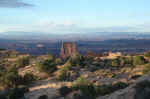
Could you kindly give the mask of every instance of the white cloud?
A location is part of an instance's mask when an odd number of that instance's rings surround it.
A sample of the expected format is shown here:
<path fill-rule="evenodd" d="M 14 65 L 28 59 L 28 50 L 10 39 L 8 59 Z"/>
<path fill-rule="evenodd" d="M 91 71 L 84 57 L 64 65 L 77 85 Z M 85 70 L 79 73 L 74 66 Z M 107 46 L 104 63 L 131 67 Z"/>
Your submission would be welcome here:
<path fill-rule="evenodd" d="M 82 33 L 99 32 L 150 32 L 149 25 L 150 27 L 150 24 L 139 25 L 133 26 L 122 26 L 106 27 L 85 27 L 82 23 L 70 21 L 59 22 L 47 21 L 40 21 L 37 23 L 35 23 L 31 25 L 8 25 L 6 26 L 0 25 L 1 29 L 0 32 L 15 31 L 31 32 L 35 32 L 52 33 Z"/>
<path fill-rule="evenodd" d="M 32 7 L 34 5 L 26 3 L 21 0 L 0 0 L 0 7 L 5 8 L 12 8 L 25 7 Z"/>

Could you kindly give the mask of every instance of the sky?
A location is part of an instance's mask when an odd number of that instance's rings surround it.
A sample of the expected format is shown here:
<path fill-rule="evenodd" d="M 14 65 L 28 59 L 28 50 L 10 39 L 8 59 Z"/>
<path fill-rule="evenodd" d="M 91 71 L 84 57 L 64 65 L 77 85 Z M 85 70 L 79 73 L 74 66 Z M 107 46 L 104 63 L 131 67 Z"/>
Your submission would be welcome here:
<path fill-rule="evenodd" d="M 0 31 L 1 33 L 10 32 L 27 32 L 32 33 L 30 32 L 52 33 L 58 33 L 56 34 L 65 33 L 70 33 L 103 32 L 150 32 L 150 8 L 149 3 L 150 5 L 150 0 L 0 0 Z"/>

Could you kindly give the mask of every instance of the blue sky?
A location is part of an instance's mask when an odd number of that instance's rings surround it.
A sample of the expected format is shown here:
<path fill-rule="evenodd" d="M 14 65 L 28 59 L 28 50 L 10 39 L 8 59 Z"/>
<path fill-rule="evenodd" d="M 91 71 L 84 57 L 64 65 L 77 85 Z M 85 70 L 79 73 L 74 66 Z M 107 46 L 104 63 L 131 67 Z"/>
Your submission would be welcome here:
<path fill-rule="evenodd" d="M 150 8 L 149 3 L 150 5 L 150 0 L 0 0 L 0 32 L 16 31 L 29 32 L 33 32 L 54 33 L 71 33 L 102 32 L 104 31 L 109 32 L 150 32 Z"/>

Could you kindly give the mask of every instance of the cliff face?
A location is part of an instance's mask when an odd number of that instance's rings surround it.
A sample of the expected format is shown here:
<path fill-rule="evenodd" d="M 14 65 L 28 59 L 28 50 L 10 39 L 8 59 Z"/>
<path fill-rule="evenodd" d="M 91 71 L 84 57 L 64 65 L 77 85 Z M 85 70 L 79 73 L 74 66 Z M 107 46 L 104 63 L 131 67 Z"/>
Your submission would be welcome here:
<path fill-rule="evenodd" d="M 75 43 L 68 42 L 66 43 L 62 43 L 62 46 L 60 56 L 63 60 L 64 59 L 75 54 L 76 52 L 77 54 L 77 48 Z"/>

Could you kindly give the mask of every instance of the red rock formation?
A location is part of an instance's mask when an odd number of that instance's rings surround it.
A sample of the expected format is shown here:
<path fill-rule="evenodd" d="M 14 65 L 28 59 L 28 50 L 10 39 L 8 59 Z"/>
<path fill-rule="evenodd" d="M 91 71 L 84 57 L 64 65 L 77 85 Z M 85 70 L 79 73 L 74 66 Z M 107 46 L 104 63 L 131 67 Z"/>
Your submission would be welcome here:
<path fill-rule="evenodd" d="M 62 43 L 62 46 L 60 56 L 63 60 L 64 59 L 75 54 L 76 52 L 77 54 L 77 48 L 75 43 L 69 42 L 65 42 L 67 43 Z"/>

